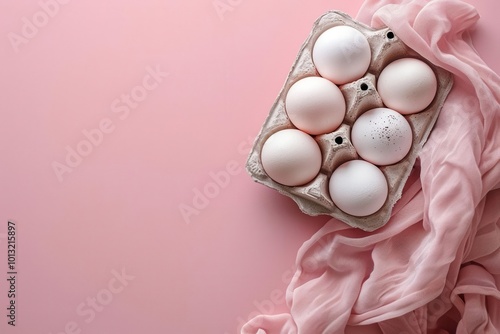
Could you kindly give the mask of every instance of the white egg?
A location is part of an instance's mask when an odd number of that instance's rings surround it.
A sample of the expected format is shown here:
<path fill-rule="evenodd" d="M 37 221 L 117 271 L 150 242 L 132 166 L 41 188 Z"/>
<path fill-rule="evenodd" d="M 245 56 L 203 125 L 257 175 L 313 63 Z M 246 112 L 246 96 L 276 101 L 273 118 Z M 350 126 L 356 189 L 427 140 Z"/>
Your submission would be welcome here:
<path fill-rule="evenodd" d="M 383 69 L 379 76 L 377 83 L 377 88 L 383 102 L 386 106 L 403 114 L 411 114 L 419 112 L 423 110 L 429 106 L 435 97 L 437 90 L 437 80 L 434 72 L 426 63 L 420 60 L 412 58 L 402 58 L 391 63 Z"/>
<path fill-rule="evenodd" d="M 378 211 L 384 204 L 388 195 L 388 187 L 386 178 L 380 169 L 368 162 L 361 160 L 353 160 L 345 163 L 338 167 L 332 174 L 329 183 L 329 187 L 330 195 L 333 201 L 338 208 L 348 214 L 361 217 L 370 215 Z"/>
<path fill-rule="evenodd" d="M 286 111 L 290 120 L 297 128 L 310 134 L 317 135 L 331 132 L 338 128 L 342 122 L 345 115 L 346 107 L 344 98 L 339 88 L 334 84 L 328 80 L 320 77 L 307 77 L 298 81 L 291 86 L 286 95 L 285 104 Z"/>
<path fill-rule="evenodd" d="M 320 149 L 316 141 L 309 135 L 297 129 L 285 129 L 272 134 L 266 141 L 263 146 L 261 153 L 261 159 L 264 170 L 269 177 L 275 181 L 284 185 L 291 186 L 297 186 L 302 185 L 314 179 L 321 169 L 322 157 Z"/>
<path fill-rule="evenodd" d="M 376 165 L 390 165 L 398 162 L 404 158 L 410 150 L 412 145 L 412 130 L 407 120 L 402 115 L 395 111 L 387 108 L 376 108 L 368 111 L 361 115 L 355 122 L 352 127 L 351 134 L 351 140 L 353 145 L 360 157 Z"/>
<path fill-rule="evenodd" d="M 317 70 L 321 76 L 339 85 L 354 81 L 362 77 L 366 72 L 369 67 L 371 60 L 371 50 L 367 39 L 361 32 L 349 26 L 336 26 L 327 30 L 320 35 L 313 46 L 312 58 Z"/>

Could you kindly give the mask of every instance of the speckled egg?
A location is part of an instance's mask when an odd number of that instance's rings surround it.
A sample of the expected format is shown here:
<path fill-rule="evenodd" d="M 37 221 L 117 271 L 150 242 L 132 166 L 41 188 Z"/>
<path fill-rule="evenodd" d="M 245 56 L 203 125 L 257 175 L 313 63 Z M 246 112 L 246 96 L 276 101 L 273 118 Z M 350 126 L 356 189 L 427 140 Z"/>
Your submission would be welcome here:
<path fill-rule="evenodd" d="M 368 111 L 361 115 L 354 123 L 351 132 L 351 140 L 358 154 L 365 160 L 377 165 L 390 165 L 398 162 L 404 158 L 411 149 L 413 136 L 411 127 L 405 117 L 393 110 L 386 108 L 376 108 Z"/>

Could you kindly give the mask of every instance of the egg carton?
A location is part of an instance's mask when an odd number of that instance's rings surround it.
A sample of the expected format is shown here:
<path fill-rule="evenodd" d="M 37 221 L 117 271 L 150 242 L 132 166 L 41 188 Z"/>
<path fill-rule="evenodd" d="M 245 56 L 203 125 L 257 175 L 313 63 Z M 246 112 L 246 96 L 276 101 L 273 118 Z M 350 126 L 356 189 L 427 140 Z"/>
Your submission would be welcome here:
<path fill-rule="evenodd" d="M 314 24 L 311 32 L 301 48 L 282 88 L 267 118 L 255 140 L 247 161 L 246 168 L 253 180 L 276 190 L 280 193 L 294 199 L 302 212 L 312 216 L 327 215 L 334 217 L 352 226 L 367 231 L 372 231 L 381 227 L 389 221 L 394 204 L 401 198 L 404 185 L 409 176 L 418 155 L 430 133 L 453 83 L 452 75 L 443 69 L 435 66 L 411 49 L 388 28 L 375 30 L 354 20 L 346 14 L 338 11 L 330 11 L 321 16 Z M 310 182 L 301 186 L 286 186 L 276 182 L 267 175 L 261 162 L 261 151 L 265 142 L 272 134 L 285 129 L 295 129 L 285 110 L 285 96 L 290 87 L 300 79 L 310 76 L 320 76 L 312 60 L 313 45 L 319 36 L 328 29 L 340 25 L 352 27 L 362 33 L 368 40 L 371 51 L 371 63 L 365 75 L 358 80 L 338 86 L 344 97 L 346 104 L 346 113 L 342 124 L 334 132 L 313 136 L 319 146 L 322 154 L 322 165 L 319 174 Z M 398 59 L 409 57 L 420 59 L 430 66 L 437 78 L 437 92 L 432 103 L 421 112 L 409 115 L 403 115 L 411 126 L 413 137 L 412 147 L 404 159 L 393 165 L 379 166 L 388 183 L 388 196 L 383 206 L 376 212 L 367 216 L 359 217 L 345 213 L 336 206 L 329 195 L 329 179 L 333 171 L 342 164 L 348 161 L 360 158 L 350 140 L 350 130 L 356 119 L 366 111 L 379 107 L 385 107 L 377 91 L 376 86 L 378 76 L 387 65 Z"/>

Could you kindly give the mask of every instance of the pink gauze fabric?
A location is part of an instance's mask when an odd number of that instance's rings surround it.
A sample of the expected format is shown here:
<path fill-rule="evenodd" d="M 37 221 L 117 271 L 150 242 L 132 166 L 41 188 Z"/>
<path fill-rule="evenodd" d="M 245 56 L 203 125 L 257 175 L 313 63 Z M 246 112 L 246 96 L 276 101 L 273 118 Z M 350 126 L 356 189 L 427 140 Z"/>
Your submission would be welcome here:
<path fill-rule="evenodd" d="M 500 106 L 500 79 L 480 58 L 473 47 L 468 32 L 480 17 L 473 6 L 458 0 L 367 0 L 363 5 L 357 19 L 375 28 L 387 25 L 407 44 L 431 62 L 453 73 L 455 82 L 434 129 L 422 151 L 412 174 L 407 182 L 403 195 L 396 205 L 389 223 L 380 229 L 370 233 L 349 227 L 336 219 L 331 220 L 300 248 L 297 257 L 297 270 L 287 289 L 286 299 L 289 313 L 257 316 L 242 327 L 243 334 L 393 333 L 500 333 Z"/>

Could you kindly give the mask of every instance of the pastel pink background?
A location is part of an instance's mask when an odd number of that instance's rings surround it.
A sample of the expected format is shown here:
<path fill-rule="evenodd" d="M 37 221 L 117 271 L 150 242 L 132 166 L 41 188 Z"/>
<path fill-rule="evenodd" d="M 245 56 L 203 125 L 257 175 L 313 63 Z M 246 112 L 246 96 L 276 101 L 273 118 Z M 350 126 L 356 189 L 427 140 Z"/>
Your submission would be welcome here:
<path fill-rule="evenodd" d="M 232 1 L 231 10 L 219 16 L 211 0 L 182 1 L 138 0 L 72 1 L 63 5 L 33 37 L 15 51 L 8 37 L 11 32 L 21 35 L 24 17 L 30 19 L 41 10 L 37 0 L 0 1 L 0 86 L 1 90 L 0 151 L 0 278 L 7 272 L 5 236 L 7 220 L 14 220 L 18 227 L 17 327 L 6 326 L 7 290 L 4 277 L 0 281 L 0 329 L 1 333 L 64 334 L 66 324 L 74 322 L 82 333 L 94 334 L 181 333 L 233 334 L 255 312 L 274 313 L 284 309 L 283 296 L 299 246 L 329 218 L 304 216 L 291 200 L 253 182 L 244 170 L 246 154 L 281 87 L 299 49 L 316 18 L 328 10 L 339 9 L 355 17 L 362 0 L 339 1 L 255 0 Z M 489 66 L 499 73 L 498 0 L 470 0 L 482 17 L 472 37 L 478 51 Z M 114 128 L 60 183 L 52 167 L 53 161 L 64 163 L 67 145 L 74 149 L 85 137 L 81 131 L 95 129 L 103 119 L 111 119 Z M 112 111 L 112 103 L 141 83 L 149 66 L 170 73 L 124 120 Z M 75 309 L 89 297 L 97 297 L 121 269 L 134 278 L 88 323 Z M 195 193 L 213 182 L 210 174 L 223 172 L 228 164 L 234 164 L 228 185 L 218 188 L 198 212 L 185 219 L 179 208 L 193 205 Z"/>

